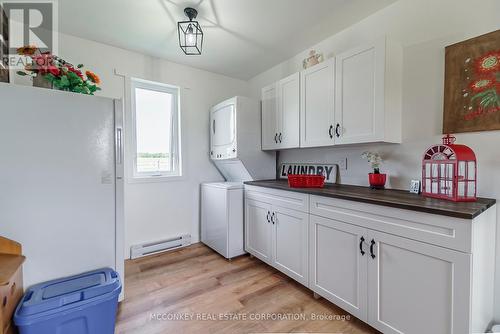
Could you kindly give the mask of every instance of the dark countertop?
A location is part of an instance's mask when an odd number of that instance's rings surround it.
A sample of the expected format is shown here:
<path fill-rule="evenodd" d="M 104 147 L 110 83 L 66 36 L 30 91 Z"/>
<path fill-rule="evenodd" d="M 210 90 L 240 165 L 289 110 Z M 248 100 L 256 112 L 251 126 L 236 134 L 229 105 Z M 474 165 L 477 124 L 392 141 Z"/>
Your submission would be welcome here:
<path fill-rule="evenodd" d="M 245 182 L 247 185 L 263 187 L 329 197 L 397 208 L 465 219 L 473 219 L 492 206 L 496 204 L 496 199 L 478 198 L 477 202 L 455 202 L 437 199 L 426 198 L 420 195 L 412 194 L 407 191 L 390 189 L 380 190 L 374 190 L 367 187 L 348 185 L 326 184 L 324 188 L 289 188 L 287 180 L 264 180 L 262 181 L 255 181 Z"/>

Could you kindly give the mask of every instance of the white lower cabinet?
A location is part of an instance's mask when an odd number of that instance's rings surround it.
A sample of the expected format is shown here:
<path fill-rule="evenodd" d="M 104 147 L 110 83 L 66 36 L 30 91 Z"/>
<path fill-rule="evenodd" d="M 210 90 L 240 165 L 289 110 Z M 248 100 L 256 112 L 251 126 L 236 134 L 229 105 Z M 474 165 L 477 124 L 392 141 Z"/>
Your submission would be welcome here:
<path fill-rule="evenodd" d="M 381 331 L 385 333 L 410 334 L 433 333 L 466 333 L 469 325 L 467 316 L 470 302 L 468 291 L 470 284 L 470 275 L 471 255 L 387 234 L 326 218 L 311 216 L 310 221 L 310 289 Z M 426 321 L 415 321 L 419 319 Z"/>
<path fill-rule="evenodd" d="M 252 254 L 261 260 L 269 264 L 272 262 L 272 226 L 270 223 L 271 212 L 272 208 L 271 205 L 261 202 L 246 199 L 245 204 L 245 245 L 246 251 Z"/>
<path fill-rule="evenodd" d="M 404 334 L 438 333 L 448 334 L 469 333 L 470 288 L 471 284 L 471 255 L 383 233 L 368 230 L 368 242 L 373 251 L 368 257 L 368 321 L 371 325 L 384 333 Z"/>
<path fill-rule="evenodd" d="M 309 285 L 310 289 L 362 320 L 367 321 L 367 250 L 363 251 L 364 255 L 360 252 L 358 247 L 366 247 L 365 243 L 366 229 L 333 220 L 310 215 L 310 272 Z"/>
<path fill-rule="evenodd" d="M 275 207 L 273 213 L 272 221 L 274 226 L 273 241 L 273 265 L 279 270 L 303 284 L 307 286 L 308 282 L 308 242 L 307 238 L 308 234 L 308 223 L 309 217 L 308 213 L 301 212 L 284 208 Z"/>
<path fill-rule="evenodd" d="M 455 334 L 484 333 L 493 318 L 493 305 L 496 220 L 496 206 L 491 207 L 479 216 L 470 220 L 416 212 L 319 196 L 299 194 L 293 192 L 248 186 L 245 191 L 246 209 L 246 250 L 250 253 L 305 285 L 318 294 L 384 333 L 395 334 Z"/>
<path fill-rule="evenodd" d="M 245 213 L 246 251 L 306 286 L 308 286 L 309 273 L 308 260 L 308 240 L 309 218 L 308 212 L 291 209 L 284 206 L 302 202 L 307 196 L 301 196 L 277 198 L 271 194 L 259 194 L 253 193 L 249 196 L 247 190 L 245 198 Z M 304 208 L 300 204 L 295 208 Z"/>

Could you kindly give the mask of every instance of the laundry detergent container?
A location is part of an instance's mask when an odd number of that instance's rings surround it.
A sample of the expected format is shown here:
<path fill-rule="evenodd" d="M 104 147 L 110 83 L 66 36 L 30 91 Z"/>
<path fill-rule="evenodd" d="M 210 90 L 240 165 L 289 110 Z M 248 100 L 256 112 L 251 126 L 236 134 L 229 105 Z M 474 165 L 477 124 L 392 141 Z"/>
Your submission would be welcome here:
<path fill-rule="evenodd" d="M 114 334 L 118 298 L 122 288 L 119 276 L 114 270 L 107 268 L 89 272 L 82 274 L 35 285 L 28 290 L 16 309 L 14 317 L 14 321 L 19 330 L 20 334 Z"/>

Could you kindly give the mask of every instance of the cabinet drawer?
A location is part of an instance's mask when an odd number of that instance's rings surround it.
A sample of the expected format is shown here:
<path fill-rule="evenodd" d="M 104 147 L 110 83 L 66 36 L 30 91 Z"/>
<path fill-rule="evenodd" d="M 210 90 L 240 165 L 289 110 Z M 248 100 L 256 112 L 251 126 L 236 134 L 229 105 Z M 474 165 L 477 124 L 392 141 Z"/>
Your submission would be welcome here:
<path fill-rule="evenodd" d="M 290 191 L 285 191 L 262 187 L 255 186 L 251 186 L 245 185 L 245 198 L 253 200 L 268 203 L 273 205 L 279 207 L 287 208 L 303 212 L 309 212 L 309 195 Z"/>
<path fill-rule="evenodd" d="M 469 253 L 471 252 L 471 238 L 472 220 L 460 219 L 382 206 L 332 198 L 310 195 L 310 213 L 319 216 L 338 220 L 360 226 L 436 245 Z"/>
<path fill-rule="evenodd" d="M 5 330 L 11 321 L 14 311 L 19 301 L 22 297 L 23 293 L 22 276 L 22 270 L 23 269 L 19 268 L 10 281 L 8 285 L 2 286 L 0 288 L 0 306 L 2 322 Z"/>

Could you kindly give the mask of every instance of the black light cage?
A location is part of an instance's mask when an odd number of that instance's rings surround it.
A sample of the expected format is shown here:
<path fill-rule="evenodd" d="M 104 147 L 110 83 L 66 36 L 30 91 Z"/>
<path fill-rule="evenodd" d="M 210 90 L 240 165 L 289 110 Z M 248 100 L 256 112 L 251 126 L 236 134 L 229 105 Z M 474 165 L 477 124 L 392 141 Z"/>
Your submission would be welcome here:
<path fill-rule="evenodd" d="M 180 47 L 186 55 L 201 55 L 202 51 L 203 43 L 203 32 L 200 25 L 197 21 L 183 21 L 178 23 L 178 29 L 179 45 Z M 195 39 L 193 44 L 188 44 L 187 39 L 188 29 L 191 24 L 193 30 L 192 34 Z"/>

